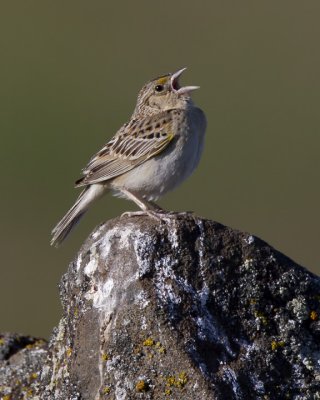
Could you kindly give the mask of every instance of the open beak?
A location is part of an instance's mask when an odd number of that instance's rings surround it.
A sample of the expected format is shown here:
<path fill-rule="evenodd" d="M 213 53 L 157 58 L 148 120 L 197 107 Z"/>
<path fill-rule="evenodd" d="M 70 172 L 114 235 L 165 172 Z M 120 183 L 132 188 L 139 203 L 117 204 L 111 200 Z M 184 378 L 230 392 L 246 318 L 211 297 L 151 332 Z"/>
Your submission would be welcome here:
<path fill-rule="evenodd" d="M 181 69 L 171 75 L 171 84 L 172 90 L 178 94 L 178 95 L 187 94 L 192 91 L 201 88 L 198 86 L 190 86 L 180 87 L 179 84 L 179 78 L 182 73 L 186 70 L 186 68 L 182 68 L 184 69 Z"/>

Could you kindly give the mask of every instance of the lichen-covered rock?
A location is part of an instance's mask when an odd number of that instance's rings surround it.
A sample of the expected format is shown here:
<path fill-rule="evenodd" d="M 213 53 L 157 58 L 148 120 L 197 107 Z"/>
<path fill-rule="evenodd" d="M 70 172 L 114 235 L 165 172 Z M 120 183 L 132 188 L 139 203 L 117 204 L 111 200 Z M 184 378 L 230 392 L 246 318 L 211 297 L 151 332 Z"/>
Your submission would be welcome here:
<path fill-rule="evenodd" d="M 29 399 L 40 400 L 39 394 L 41 383 L 41 375 L 43 371 L 43 365 L 48 361 L 47 342 L 42 339 L 14 334 L 5 333 L 0 335 L 0 399 L 3 400 Z"/>
<path fill-rule="evenodd" d="M 62 279 L 61 292 L 64 314 L 50 341 L 48 348 L 42 350 L 42 356 L 18 365 L 8 351 L 0 367 L 0 396 L 10 396 L 12 371 L 35 371 L 37 383 L 33 389 L 33 398 L 62 400 L 71 399 L 181 399 L 185 400 L 222 399 L 294 399 L 299 400 L 320 399 L 320 279 L 257 238 L 210 221 L 189 217 L 170 218 L 160 223 L 147 217 L 135 217 L 112 220 L 96 229 L 86 242 Z M 12 399 L 27 398 L 16 391 Z M 40 358 L 42 369 L 38 370 Z"/>

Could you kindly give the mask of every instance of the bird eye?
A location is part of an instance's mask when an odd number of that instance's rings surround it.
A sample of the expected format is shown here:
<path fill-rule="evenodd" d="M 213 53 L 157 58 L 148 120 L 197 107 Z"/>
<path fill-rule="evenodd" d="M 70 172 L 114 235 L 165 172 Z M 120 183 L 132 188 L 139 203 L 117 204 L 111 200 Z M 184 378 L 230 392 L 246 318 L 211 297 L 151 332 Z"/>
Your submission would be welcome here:
<path fill-rule="evenodd" d="M 155 87 L 155 91 L 158 92 L 162 92 L 164 90 L 164 86 L 162 85 L 158 85 Z"/>

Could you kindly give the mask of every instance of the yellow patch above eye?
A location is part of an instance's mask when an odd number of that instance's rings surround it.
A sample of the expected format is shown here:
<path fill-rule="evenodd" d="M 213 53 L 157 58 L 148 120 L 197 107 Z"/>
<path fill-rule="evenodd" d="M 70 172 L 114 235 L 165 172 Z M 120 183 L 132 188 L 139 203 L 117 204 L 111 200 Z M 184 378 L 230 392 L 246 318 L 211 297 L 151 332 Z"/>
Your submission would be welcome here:
<path fill-rule="evenodd" d="M 157 81 L 157 84 L 164 85 L 168 80 L 168 78 L 166 77 L 161 77 L 163 78 L 159 78 Z"/>

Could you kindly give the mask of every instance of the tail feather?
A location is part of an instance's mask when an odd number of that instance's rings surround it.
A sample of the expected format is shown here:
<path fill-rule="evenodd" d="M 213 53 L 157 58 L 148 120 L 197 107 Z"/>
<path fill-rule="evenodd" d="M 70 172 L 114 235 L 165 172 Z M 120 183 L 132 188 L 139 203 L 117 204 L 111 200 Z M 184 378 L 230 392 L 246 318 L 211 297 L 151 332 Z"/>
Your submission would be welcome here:
<path fill-rule="evenodd" d="M 63 242 L 79 221 L 88 209 L 91 203 L 97 199 L 97 198 L 101 197 L 105 190 L 104 186 L 100 184 L 92 184 L 94 185 L 87 186 L 80 194 L 76 202 L 67 213 L 55 227 L 52 231 L 52 237 L 51 244 L 57 247 Z"/>

